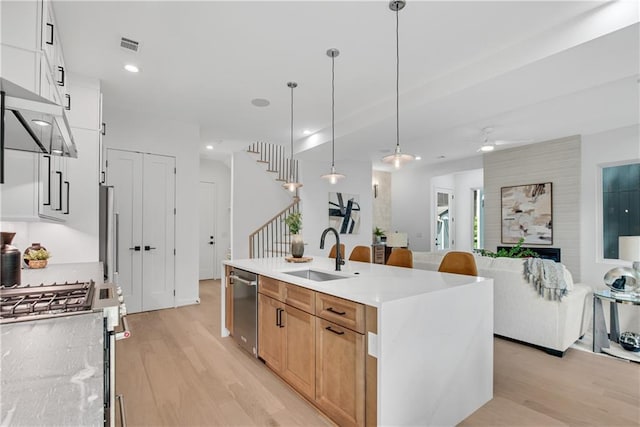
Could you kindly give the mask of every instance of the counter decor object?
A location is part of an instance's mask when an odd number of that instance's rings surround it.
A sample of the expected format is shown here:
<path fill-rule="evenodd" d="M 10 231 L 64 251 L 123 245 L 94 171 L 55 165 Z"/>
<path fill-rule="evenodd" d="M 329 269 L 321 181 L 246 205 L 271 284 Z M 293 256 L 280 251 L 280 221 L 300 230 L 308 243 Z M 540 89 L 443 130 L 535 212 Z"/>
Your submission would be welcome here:
<path fill-rule="evenodd" d="M 36 242 L 37 243 L 32 243 L 30 247 L 26 248 L 23 254 L 23 260 L 26 267 L 29 267 L 29 264 L 30 258 L 26 255 L 28 254 L 32 251 L 39 251 L 42 249 L 46 251 L 45 247 L 41 246 L 41 244 Z M 30 259 L 35 259 L 36 258 L 32 258 Z"/>
<path fill-rule="evenodd" d="M 11 243 L 16 233 L 12 232 L 1 232 L 1 263 L 0 286 L 7 286 L 20 285 L 21 283 L 20 250 L 10 244 Z"/>
<path fill-rule="evenodd" d="M 285 259 L 287 262 L 296 263 L 304 263 L 312 261 L 314 259 L 311 257 L 306 257 L 302 256 L 297 258 L 292 256 L 287 256 L 289 257 L 285 257 Z"/>
<path fill-rule="evenodd" d="M 625 350 L 635 352 L 640 352 L 640 335 L 632 332 L 623 332 L 620 336 L 620 344 Z"/>
<path fill-rule="evenodd" d="M 302 214 L 299 212 L 294 212 L 286 217 L 285 222 L 288 227 L 291 234 L 291 246 L 290 250 L 291 254 L 294 258 L 299 258 L 303 256 L 304 252 L 304 244 L 302 236 L 298 233 L 302 227 L 301 220 Z"/>
<path fill-rule="evenodd" d="M 29 268 L 38 269 L 46 267 L 50 253 L 43 247 L 38 243 L 33 243 L 32 246 L 26 249 L 24 254 L 23 259 Z"/>

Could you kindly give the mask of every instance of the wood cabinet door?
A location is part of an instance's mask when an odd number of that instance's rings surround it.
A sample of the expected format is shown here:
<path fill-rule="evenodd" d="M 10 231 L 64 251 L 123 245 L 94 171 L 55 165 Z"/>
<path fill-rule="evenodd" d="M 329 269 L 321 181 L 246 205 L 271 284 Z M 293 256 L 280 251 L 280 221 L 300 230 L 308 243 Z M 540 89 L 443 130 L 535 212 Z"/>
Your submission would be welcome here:
<path fill-rule="evenodd" d="M 284 314 L 284 304 L 274 299 L 262 294 L 258 294 L 258 355 L 273 369 L 277 372 L 281 372 L 282 368 L 283 334 L 281 325 Z"/>
<path fill-rule="evenodd" d="M 316 404 L 335 421 L 341 426 L 349 426 L 364 425 L 365 419 L 365 346 L 364 335 L 360 334 L 331 322 L 316 317 Z"/>
<path fill-rule="evenodd" d="M 284 343 L 281 375 L 284 379 L 301 393 L 313 401 L 315 394 L 315 316 L 285 304 L 285 315 L 283 321 Z"/>

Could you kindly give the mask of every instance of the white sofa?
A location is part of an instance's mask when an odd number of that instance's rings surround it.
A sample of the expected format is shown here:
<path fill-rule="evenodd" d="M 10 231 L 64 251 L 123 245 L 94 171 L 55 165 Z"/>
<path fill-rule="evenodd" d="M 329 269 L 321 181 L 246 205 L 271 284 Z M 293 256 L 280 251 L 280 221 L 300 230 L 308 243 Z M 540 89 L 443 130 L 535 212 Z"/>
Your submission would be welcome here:
<path fill-rule="evenodd" d="M 568 293 L 561 301 L 551 301 L 540 296 L 532 285 L 523 278 L 523 259 L 485 257 L 475 255 L 479 276 L 494 278 L 494 334 L 541 347 L 550 354 L 562 356 L 567 349 L 587 331 L 592 311 L 588 304 L 592 290 L 588 285 L 574 284 L 570 272 L 563 266 Z M 414 252 L 414 268 L 437 271 L 445 252 Z"/>

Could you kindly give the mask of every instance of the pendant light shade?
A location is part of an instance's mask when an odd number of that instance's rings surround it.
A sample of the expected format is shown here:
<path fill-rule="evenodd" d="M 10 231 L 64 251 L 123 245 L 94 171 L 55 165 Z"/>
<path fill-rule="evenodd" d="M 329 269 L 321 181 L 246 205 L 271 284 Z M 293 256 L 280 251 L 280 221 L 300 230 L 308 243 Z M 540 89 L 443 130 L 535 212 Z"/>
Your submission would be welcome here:
<path fill-rule="evenodd" d="M 335 65 L 335 59 L 339 54 L 339 50 L 334 48 L 327 50 L 327 56 L 331 57 L 332 63 L 332 101 L 331 105 L 332 117 L 332 157 L 331 172 L 328 174 L 322 175 L 321 178 L 326 179 L 332 184 L 336 184 L 339 179 L 345 178 L 345 175 L 336 172 L 335 167 L 335 71 L 334 73 Z"/>
<path fill-rule="evenodd" d="M 399 20 L 398 15 L 400 10 L 403 9 L 406 4 L 406 0 L 392 0 L 389 4 L 389 8 L 396 13 L 396 146 L 393 154 L 386 156 L 381 160 L 385 163 L 391 164 L 397 169 L 406 164 L 414 160 L 415 156 L 401 152 L 400 146 L 399 129 Z"/>
<path fill-rule="evenodd" d="M 291 155 L 289 163 L 289 176 L 287 180 L 282 186 L 292 192 L 293 192 L 304 185 L 297 180 L 297 169 L 296 164 L 294 161 L 293 131 L 293 107 L 294 109 L 293 101 L 293 90 L 297 87 L 297 83 L 293 82 L 288 82 L 287 85 L 291 90 L 291 133 L 290 131 L 291 138 Z"/>

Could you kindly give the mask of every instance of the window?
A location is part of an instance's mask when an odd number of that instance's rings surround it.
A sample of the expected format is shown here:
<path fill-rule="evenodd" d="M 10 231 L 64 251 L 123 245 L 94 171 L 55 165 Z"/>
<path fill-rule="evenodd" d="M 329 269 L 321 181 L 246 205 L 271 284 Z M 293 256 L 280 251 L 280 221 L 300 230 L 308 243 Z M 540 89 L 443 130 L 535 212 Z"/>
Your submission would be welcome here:
<path fill-rule="evenodd" d="M 608 259 L 618 259 L 618 236 L 640 236 L 640 162 L 622 165 L 602 168 L 603 234 L 603 258 Z"/>

